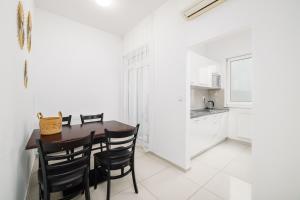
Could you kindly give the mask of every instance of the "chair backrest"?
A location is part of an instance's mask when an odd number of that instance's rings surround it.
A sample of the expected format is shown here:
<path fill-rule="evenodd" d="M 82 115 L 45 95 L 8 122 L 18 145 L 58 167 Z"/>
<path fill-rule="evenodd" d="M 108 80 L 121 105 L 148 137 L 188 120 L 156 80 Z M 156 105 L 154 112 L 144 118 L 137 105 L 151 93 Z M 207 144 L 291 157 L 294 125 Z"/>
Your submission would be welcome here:
<path fill-rule="evenodd" d="M 130 131 L 110 131 L 106 129 L 105 128 L 106 144 L 108 155 L 108 157 L 111 164 L 115 161 L 116 161 L 121 165 L 129 162 L 134 160 L 135 146 L 138 132 L 139 128 L 139 123 L 134 130 Z"/>
<path fill-rule="evenodd" d="M 105 113 L 100 113 L 102 114 L 92 115 L 80 115 L 82 125 L 83 124 L 93 122 L 103 122 L 104 114 Z"/>
<path fill-rule="evenodd" d="M 63 126 L 70 126 L 71 125 L 72 115 L 70 115 L 68 116 L 62 117 L 62 120 Z"/>
<path fill-rule="evenodd" d="M 43 180 L 45 185 L 47 185 L 49 181 L 61 180 L 67 177 L 84 177 L 85 173 L 88 172 L 90 164 L 90 156 L 95 132 L 93 131 L 90 135 L 84 138 L 77 140 L 67 142 L 63 143 L 46 143 L 39 139 L 37 139 L 38 148 Z M 67 154 L 66 151 L 70 151 L 73 150 L 72 153 Z M 57 152 L 61 152 L 58 155 Z"/>

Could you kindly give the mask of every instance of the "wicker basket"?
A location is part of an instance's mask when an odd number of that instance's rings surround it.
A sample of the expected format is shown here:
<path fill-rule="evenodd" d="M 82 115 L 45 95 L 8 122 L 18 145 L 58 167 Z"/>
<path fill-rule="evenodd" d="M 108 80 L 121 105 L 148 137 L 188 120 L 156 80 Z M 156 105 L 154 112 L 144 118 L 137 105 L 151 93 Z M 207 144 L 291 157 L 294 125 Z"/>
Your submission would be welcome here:
<path fill-rule="evenodd" d="M 60 112 L 57 114 L 60 116 L 56 117 L 43 117 L 42 113 L 38 113 L 37 116 L 39 120 L 40 132 L 41 135 L 51 135 L 61 133 L 62 129 L 62 113 Z"/>

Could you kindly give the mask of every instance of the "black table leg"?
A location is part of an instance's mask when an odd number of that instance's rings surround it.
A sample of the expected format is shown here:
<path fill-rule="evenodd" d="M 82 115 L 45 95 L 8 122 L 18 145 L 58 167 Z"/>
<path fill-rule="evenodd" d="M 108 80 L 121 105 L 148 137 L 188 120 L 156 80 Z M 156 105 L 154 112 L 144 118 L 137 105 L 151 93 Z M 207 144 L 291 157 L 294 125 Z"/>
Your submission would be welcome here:
<path fill-rule="evenodd" d="M 95 180 L 95 175 L 94 177 L 95 171 L 95 169 L 91 169 L 89 175 L 89 179 L 90 187 L 93 187 L 95 182 L 96 181 L 98 182 L 96 183 L 101 183 L 106 181 L 105 177 L 103 173 L 100 168 L 97 169 L 98 175 L 98 179 L 99 180 Z"/>

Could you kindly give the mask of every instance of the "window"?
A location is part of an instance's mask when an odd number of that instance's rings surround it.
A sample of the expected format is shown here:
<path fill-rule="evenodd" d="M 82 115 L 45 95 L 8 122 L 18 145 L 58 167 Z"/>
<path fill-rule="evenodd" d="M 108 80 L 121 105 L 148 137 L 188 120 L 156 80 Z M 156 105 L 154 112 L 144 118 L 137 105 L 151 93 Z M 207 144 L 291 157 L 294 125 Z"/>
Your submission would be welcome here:
<path fill-rule="evenodd" d="M 230 106 L 244 106 L 251 105 L 252 101 L 252 59 L 251 55 L 247 54 L 249 55 L 240 56 L 228 59 L 227 60 L 227 84 L 228 88 L 227 93 L 227 105 Z"/>

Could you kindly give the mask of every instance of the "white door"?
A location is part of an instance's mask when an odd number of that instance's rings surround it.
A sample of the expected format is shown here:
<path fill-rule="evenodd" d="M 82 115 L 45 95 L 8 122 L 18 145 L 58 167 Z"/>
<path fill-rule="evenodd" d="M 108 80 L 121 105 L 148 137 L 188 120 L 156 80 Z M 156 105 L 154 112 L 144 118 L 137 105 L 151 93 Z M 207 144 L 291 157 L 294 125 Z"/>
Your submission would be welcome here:
<path fill-rule="evenodd" d="M 136 124 L 138 120 L 138 116 L 137 97 L 138 90 L 137 85 L 137 79 L 138 79 L 137 75 L 137 71 L 134 69 L 128 71 L 128 112 L 128 123 L 132 124 L 130 125 L 134 125 Z"/>
<path fill-rule="evenodd" d="M 149 99 L 149 89 L 148 78 L 149 80 L 148 71 L 148 67 L 141 67 L 129 69 L 128 76 L 128 122 L 133 125 L 140 124 L 140 127 L 138 135 L 138 143 L 147 148 L 149 143 L 149 113 L 148 109 Z"/>

